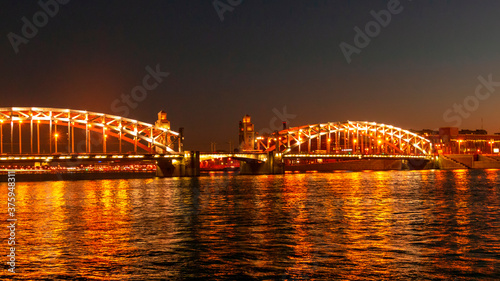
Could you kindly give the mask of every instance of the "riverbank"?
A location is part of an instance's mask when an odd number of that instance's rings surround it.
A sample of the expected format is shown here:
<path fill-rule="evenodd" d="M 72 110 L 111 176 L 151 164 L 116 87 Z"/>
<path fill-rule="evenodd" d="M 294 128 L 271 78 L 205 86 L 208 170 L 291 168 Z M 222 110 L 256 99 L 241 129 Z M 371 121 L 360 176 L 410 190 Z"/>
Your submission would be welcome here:
<path fill-rule="evenodd" d="M 285 171 L 290 172 L 306 172 L 310 171 L 325 172 L 341 171 L 343 170 L 356 171 L 373 170 L 377 171 L 392 170 L 411 170 L 434 169 L 448 170 L 461 169 L 500 169 L 500 156 L 496 155 L 474 155 L 452 154 L 440 155 L 435 159 L 423 160 L 414 159 L 408 160 L 373 159 L 369 159 L 342 161 L 330 163 L 304 164 L 285 165 Z"/>

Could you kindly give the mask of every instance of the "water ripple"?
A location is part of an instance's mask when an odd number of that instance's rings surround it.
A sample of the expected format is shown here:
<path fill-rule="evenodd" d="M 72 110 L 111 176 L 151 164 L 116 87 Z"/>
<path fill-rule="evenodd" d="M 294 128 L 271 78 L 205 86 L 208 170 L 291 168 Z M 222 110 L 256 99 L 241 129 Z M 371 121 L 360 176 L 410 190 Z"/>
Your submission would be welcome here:
<path fill-rule="evenodd" d="M 184 178 L 28 183 L 19 183 L 17 190 L 19 228 L 17 239 L 18 272 L 14 277 L 3 271 L 0 278 L 36 279 L 153 280 L 315 280 L 339 279 L 362 280 L 431 279 L 495 279 L 500 275 L 500 172 L 496 170 L 406 171 L 256 176 L 238 176 L 226 175 L 195 178 Z M 2 256 L 6 256 L 7 247 L 2 247 Z M 6 201 L 7 194 L 3 192 L 0 199 Z M 6 235 L 1 239 L 6 246 Z M 4 183 L 1 190 L 7 190 Z"/>

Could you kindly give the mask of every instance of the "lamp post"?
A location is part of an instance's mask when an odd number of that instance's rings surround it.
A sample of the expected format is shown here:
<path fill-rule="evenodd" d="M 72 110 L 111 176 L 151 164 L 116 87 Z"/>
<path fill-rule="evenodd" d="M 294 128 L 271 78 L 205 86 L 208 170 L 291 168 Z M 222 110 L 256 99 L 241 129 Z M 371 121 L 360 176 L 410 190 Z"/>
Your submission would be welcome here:
<path fill-rule="evenodd" d="M 103 153 L 106 154 L 106 147 L 107 133 L 106 135 L 107 128 L 105 127 L 103 127 L 103 137 L 104 135 L 103 142 Z"/>
<path fill-rule="evenodd" d="M 106 154 L 106 144 L 107 136 L 105 133 L 103 143 L 103 153 Z"/>
<path fill-rule="evenodd" d="M 55 138 L 55 152 L 57 155 L 57 142 L 59 134 L 58 136 L 57 132 L 54 136 Z"/>
<path fill-rule="evenodd" d="M 494 141 L 492 140 L 488 143 L 490 144 L 490 149 L 492 155 L 493 153 L 493 147 Z"/>
<path fill-rule="evenodd" d="M 460 147 L 463 140 L 458 140 L 458 151 L 460 155 L 461 153 L 461 148 Z"/>
<path fill-rule="evenodd" d="M 39 119 L 37 122 L 37 151 L 39 155 L 40 153 L 40 133 L 39 126 L 41 122 Z"/>
<path fill-rule="evenodd" d="M 22 130 L 21 126 L 23 122 L 22 120 L 19 120 L 19 154 L 22 154 L 22 133 L 21 135 Z"/>
<path fill-rule="evenodd" d="M 4 120 L 0 120 L 0 154 L 3 154 L 3 126 Z"/>

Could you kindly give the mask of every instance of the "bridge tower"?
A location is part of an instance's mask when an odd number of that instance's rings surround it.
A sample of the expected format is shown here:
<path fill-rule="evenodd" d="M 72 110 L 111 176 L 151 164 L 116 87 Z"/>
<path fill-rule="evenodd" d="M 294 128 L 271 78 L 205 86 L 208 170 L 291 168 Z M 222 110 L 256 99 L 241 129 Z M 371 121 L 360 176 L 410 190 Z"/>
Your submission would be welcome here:
<path fill-rule="evenodd" d="M 170 130 L 170 121 L 168 121 L 167 117 L 167 113 L 162 110 L 158 114 L 158 119 L 155 123 L 156 126 L 164 128 Z"/>
<path fill-rule="evenodd" d="M 249 115 L 245 115 L 242 121 L 240 121 L 239 126 L 239 142 L 240 150 L 243 151 L 254 151 L 255 149 L 255 133 L 254 126 L 251 122 L 251 118 Z"/>
<path fill-rule="evenodd" d="M 170 121 L 168 121 L 166 112 L 162 110 L 158 114 L 158 119 L 155 123 L 155 126 L 169 130 L 171 129 Z M 180 132 L 180 135 L 178 139 L 178 151 L 179 153 L 183 152 L 183 128 L 181 128 L 179 134 Z M 164 137 L 160 137 L 159 142 L 160 142 L 165 145 L 170 141 Z M 159 153 L 164 153 L 163 149 L 157 148 L 156 147 L 156 152 Z"/>

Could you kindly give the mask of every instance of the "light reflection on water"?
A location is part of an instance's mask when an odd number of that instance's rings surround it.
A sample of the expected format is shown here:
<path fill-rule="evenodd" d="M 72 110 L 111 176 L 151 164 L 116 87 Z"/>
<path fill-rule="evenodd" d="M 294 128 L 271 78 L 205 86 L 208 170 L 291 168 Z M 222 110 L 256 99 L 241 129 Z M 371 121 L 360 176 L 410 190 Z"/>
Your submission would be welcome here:
<path fill-rule="evenodd" d="M 17 241 L 18 278 L 71 279 L 75 277 L 105 279 L 211 279 L 234 280 L 242 277 L 251 280 L 306 280 L 345 279 L 356 280 L 373 279 L 494 278 L 500 275 L 500 170 L 458 170 L 454 171 L 405 171 L 316 174 L 292 174 L 272 176 L 246 176 L 218 175 L 196 178 L 183 178 L 25 183 L 17 184 L 18 221 Z M 6 232 L 3 233 L 1 254 L 5 257 L 7 253 Z M 13 277 L 4 270 L 0 278 Z M 6 201 L 7 193 L 2 191 L 0 199 Z M 6 184 L 2 184 L 2 190 L 7 191 Z"/>

